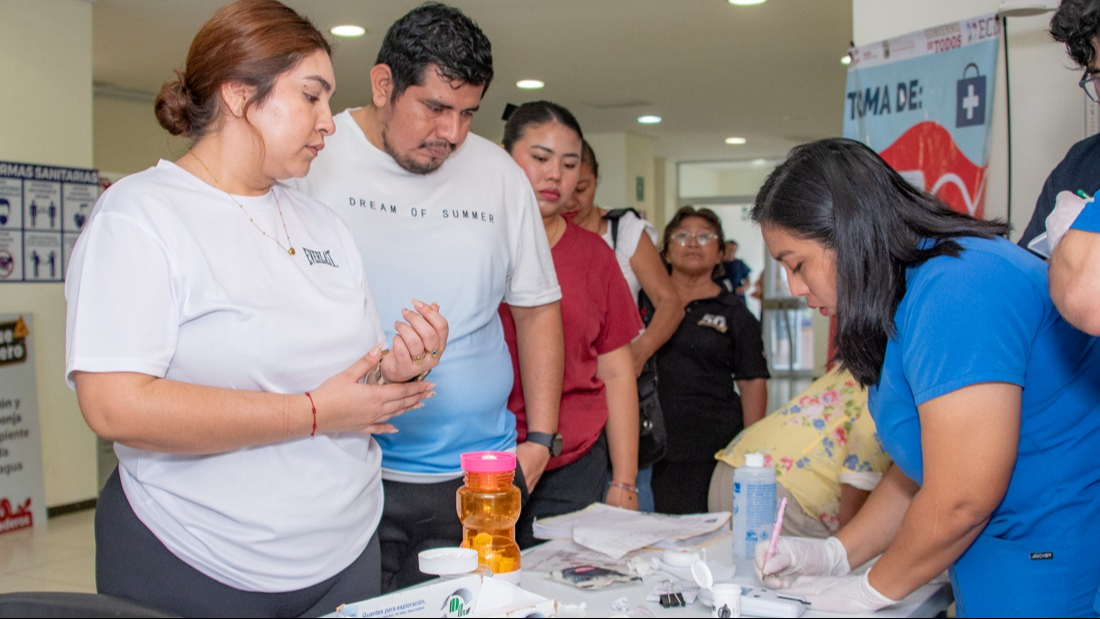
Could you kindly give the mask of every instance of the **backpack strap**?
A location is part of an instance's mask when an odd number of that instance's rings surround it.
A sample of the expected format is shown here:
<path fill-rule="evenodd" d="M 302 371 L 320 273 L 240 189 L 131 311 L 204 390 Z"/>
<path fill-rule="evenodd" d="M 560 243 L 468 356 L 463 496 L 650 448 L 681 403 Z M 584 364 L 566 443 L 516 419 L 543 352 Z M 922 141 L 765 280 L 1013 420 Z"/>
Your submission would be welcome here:
<path fill-rule="evenodd" d="M 635 208 L 619 208 L 609 210 L 602 218 L 609 221 L 612 239 L 612 244 L 613 250 L 617 250 L 617 240 L 619 221 L 622 217 L 628 213 L 632 213 L 641 220 L 641 216 Z"/>

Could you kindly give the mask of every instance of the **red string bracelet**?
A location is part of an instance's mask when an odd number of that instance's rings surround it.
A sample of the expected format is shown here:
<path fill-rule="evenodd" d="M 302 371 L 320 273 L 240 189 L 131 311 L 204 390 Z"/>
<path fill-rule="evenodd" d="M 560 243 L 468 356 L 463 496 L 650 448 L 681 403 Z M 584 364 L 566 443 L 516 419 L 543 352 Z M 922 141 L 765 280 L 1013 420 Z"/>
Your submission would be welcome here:
<path fill-rule="evenodd" d="M 312 430 L 310 436 L 314 438 L 316 433 L 317 427 L 317 410 L 311 395 L 308 391 L 304 393 L 309 399 L 311 404 L 313 420 Z"/>

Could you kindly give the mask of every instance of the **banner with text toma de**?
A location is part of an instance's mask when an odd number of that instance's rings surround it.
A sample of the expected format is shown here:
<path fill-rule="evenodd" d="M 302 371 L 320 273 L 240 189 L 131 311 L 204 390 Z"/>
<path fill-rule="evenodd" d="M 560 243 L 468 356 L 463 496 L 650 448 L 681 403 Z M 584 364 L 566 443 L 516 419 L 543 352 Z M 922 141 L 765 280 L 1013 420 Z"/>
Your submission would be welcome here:
<path fill-rule="evenodd" d="M 992 107 L 1001 29 L 995 13 L 960 21 L 854 48 L 848 71 L 843 135 L 869 145 L 912 184 L 933 194 L 958 211 L 982 218 L 990 146 Z"/>

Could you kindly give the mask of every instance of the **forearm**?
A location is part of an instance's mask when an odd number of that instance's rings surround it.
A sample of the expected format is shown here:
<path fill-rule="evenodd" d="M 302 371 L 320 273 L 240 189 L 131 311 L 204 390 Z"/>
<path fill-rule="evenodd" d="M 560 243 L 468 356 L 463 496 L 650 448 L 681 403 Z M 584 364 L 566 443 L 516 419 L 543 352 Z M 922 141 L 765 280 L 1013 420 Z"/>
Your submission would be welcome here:
<path fill-rule="evenodd" d="M 312 432 L 313 416 L 310 401 L 304 394 L 278 394 L 226 389 L 191 384 L 134 373 L 109 373 L 97 374 L 78 372 L 74 376 L 81 411 L 92 430 L 105 439 L 140 449 L 162 452 L 195 454 L 218 453 L 249 446 L 276 442 L 296 436 L 307 436 Z"/>
<path fill-rule="evenodd" d="M 1051 297 L 1062 316 L 1074 326 L 1091 335 L 1100 335 L 1100 281 L 1100 234 L 1071 229 L 1065 235 L 1055 249 L 1050 259 L 1049 272 L 1049 285 Z"/>
<path fill-rule="evenodd" d="M 841 493 L 839 505 L 838 516 L 839 523 L 841 527 L 846 526 L 860 510 L 866 502 L 870 495 L 869 491 L 862 490 L 841 482 Z"/>
<path fill-rule="evenodd" d="M 608 408 L 608 417 L 606 432 L 608 440 L 612 474 L 614 480 L 633 486 L 637 476 L 638 458 L 639 415 L 636 383 L 632 373 L 621 373 L 615 376 L 604 379 Z"/>
<path fill-rule="evenodd" d="M 684 312 L 674 292 L 672 298 L 659 299 L 655 301 L 655 307 L 652 319 L 641 336 L 632 343 L 631 347 L 634 358 L 644 360 L 650 357 L 666 342 L 672 337 L 682 320 Z"/>
<path fill-rule="evenodd" d="M 969 385 L 918 405 L 921 427 L 922 485 L 912 501 L 888 550 L 870 572 L 869 581 L 874 588 L 892 599 L 901 599 L 951 565 L 978 536 L 1007 492 L 1017 458 L 1020 430 L 1022 390 L 1018 385 L 991 382 Z"/>
<path fill-rule="evenodd" d="M 380 349 L 376 348 L 343 371 L 329 378 L 306 394 L 280 394 L 197 385 L 131 372 L 75 372 L 73 378 L 81 411 L 92 430 L 104 438 L 133 447 L 159 452 L 201 454 L 217 453 L 309 435 L 336 432 L 378 433 L 396 431 L 387 423 L 392 417 L 422 406 L 422 400 L 433 396 L 434 385 L 427 381 L 404 384 L 368 385 L 359 381 L 380 362 Z"/>
<path fill-rule="evenodd" d="M 880 593 L 894 600 L 900 600 L 944 571 L 970 546 L 988 522 L 988 515 L 978 515 L 963 505 L 943 501 L 932 492 L 921 490 L 914 498 L 893 542 L 871 570 L 869 576 L 870 584 Z"/>
<path fill-rule="evenodd" d="M 631 346 L 636 368 L 652 355 L 672 337 L 684 317 L 684 309 L 663 262 L 648 235 L 643 235 L 630 261 L 631 267 L 640 282 L 642 289 L 653 304 L 654 310 L 646 330 Z"/>
<path fill-rule="evenodd" d="M 839 531 L 836 536 L 846 548 L 849 565 L 854 569 L 883 553 L 889 546 L 897 534 L 918 487 L 895 464 L 885 473 L 882 480 L 868 498 L 864 505 L 848 524 Z"/>
<path fill-rule="evenodd" d="M 767 380 L 762 379 L 738 380 L 737 384 L 741 395 L 744 427 L 748 427 L 754 423 L 764 418 L 767 406 Z"/>
<path fill-rule="evenodd" d="M 515 319 L 520 373 L 525 401 L 528 431 L 551 433 L 557 432 L 560 403 L 562 391 L 564 362 L 564 343 L 559 302 L 531 308 L 511 307 Z"/>

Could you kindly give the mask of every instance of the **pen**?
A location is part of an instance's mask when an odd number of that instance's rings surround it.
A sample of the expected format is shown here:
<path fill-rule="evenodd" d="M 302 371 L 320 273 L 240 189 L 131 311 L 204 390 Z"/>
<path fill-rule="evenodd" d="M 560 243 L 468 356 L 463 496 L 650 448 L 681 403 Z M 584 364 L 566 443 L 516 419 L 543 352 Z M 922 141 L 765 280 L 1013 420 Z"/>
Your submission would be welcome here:
<path fill-rule="evenodd" d="M 775 555 L 782 525 L 785 510 L 787 503 L 787 499 L 783 498 L 780 503 L 778 508 L 775 525 L 773 529 L 771 542 L 768 550 L 765 556 L 761 570 L 765 567 L 770 559 Z"/>
<path fill-rule="evenodd" d="M 1080 189 L 1078 189 L 1076 193 L 1080 197 L 1086 200 L 1090 200 L 1093 198 L 1087 194 L 1087 193 Z"/>

